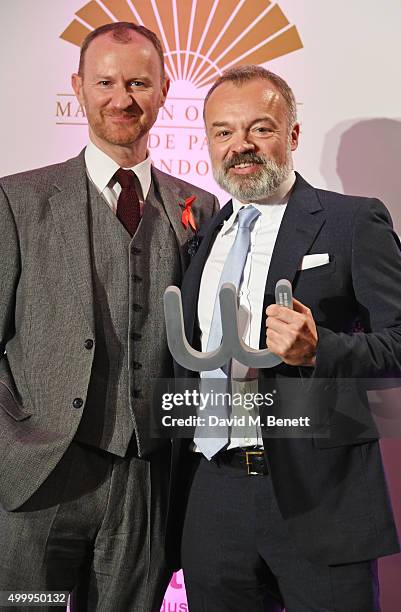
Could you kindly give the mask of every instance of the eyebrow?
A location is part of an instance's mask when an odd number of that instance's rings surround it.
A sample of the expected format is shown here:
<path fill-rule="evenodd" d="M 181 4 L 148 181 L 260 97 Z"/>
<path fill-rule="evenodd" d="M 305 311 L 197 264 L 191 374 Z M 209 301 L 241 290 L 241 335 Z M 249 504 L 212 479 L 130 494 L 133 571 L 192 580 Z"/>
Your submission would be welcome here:
<path fill-rule="evenodd" d="M 269 121 L 274 124 L 278 123 L 270 116 L 266 115 L 261 117 L 260 117 L 253 120 L 250 125 L 254 125 L 256 123 L 264 121 Z M 217 121 L 212 123 L 212 127 L 225 127 L 230 125 L 230 123 L 226 121 Z"/>
<path fill-rule="evenodd" d="M 98 73 L 94 75 L 94 79 L 106 80 L 110 80 L 115 79 L 115 78 L 116 77 L 111 74 L 103 73 Z M 133 76 L 126 79 L 127 83 L 128 81 L 139 80 L 144 81 L 149 80 L 149 77 L 142 75 L 136 75 L 138 76 Z"/>
<path fill-rule="evenodd" d="M 111 80 L 114 78 L 110 75 L 108 75 L 105 73 L 101 74 L 94 74 L 93 77 L 93 81 L 106 80 Z"/>

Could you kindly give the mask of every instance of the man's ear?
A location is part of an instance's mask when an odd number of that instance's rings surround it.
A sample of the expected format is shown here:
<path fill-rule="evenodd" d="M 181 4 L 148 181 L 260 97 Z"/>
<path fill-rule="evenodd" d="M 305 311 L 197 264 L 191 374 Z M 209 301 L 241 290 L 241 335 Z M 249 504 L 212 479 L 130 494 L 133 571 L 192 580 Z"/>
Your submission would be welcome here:
<path fill-rule="evenodd" d="M 71 77 L 71 84 L 75 94 L 78 100 L 81 105 L 84 105 L 83 95 L 82 91 L 83 87 L 83 81 L 82 77 L 78 74 L 77 73 L 73 73 Z"/>
<path fill-rule="evenodd" d="M 299 140 L 300 130 L 300 125 L 299 123 L 295 123 L 291 131 L 291 151 L 295 151 L 297 149 Z"/>
<path fill-rule="evenodd" d="M 170 86 L 170 80 L 166 76 L 162 84 L 161 89 L 160 108 L 164 105 Z"/>

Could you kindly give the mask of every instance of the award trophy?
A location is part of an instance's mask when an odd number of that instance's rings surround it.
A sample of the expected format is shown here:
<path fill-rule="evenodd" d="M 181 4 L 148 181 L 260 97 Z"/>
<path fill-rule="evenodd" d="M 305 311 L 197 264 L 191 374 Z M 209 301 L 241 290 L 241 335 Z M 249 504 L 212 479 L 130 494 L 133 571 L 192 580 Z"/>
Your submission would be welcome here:
<path fill-rule="evenodd" d="M 171 353 L 176 362 L 187 369 L 198 372 L 215 370 L 225 365 L 233 358 L 244 365 L 254 368 L 270 368 L 280 364 L 282 360 L 277 356 L 267 349 L 261 350 L 252 348 L 245 344 L 239 334 L 239 315 L 237 303 L 237 292 L 235 286 L 230 283 L 224 283 L 221 288 L 219 295 L 222 327 L 222 343 L 215 351 L 201 352 L 192 348 L 186 338 L 184 328 L 183 315 L 180 290 L 174 286 L 169 286 L 166 290 L 164 296 L 164 307 L 168 345 Z M 277 304 L 292 308 L 292 289 L 291 284 L 287 279 L 282 279 L 277 282 L 275 290 L 275 299 Z"/>

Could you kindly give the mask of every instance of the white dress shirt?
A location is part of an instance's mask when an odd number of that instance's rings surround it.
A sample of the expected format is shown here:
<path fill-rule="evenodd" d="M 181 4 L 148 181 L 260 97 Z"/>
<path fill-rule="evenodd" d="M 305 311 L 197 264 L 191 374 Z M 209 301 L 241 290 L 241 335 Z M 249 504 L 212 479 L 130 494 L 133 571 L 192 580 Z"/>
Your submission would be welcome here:
<path fill-rule="evenodd" d="M 251 242 L 244 269 L 242 281 L 239 290 L 240 319 L 245 322 L 242 328 L 244 342 L 253 348 L 259 348 L 259 344 L 265 288 L 271 259 L 278 232 L 295 179 L 293 170 L 274 195 L 265 204 L 250 203 L 262 213 L 256 220 L 251 231 Z M 225 222 L 214 243 L 204 268 L 201 281 L 198 305 L 198 317 L 201 333 L 202 351 L 206 351 L 217 291 L 224 263 L 233 244 L 237 233 L 237 214 L 241 207 L 248 205 L 233 199 L 233 213 Z M 257 383 L 235 383 L 236 378 L 256 379 L 257 375 L 256 370 L 250 370 L 245 366 L 233 360 L 232 369 L 233 387 L 231 392 L 257 392 Z M 250 436 L 247 429 L 247 437 L 237 437 L 234 429 L 228 448 L 262 445 L 261 433 L 256 426 Z"/>
<path fill-rule="evenodd" d="M 85 150 L 85 160 L 88 176 L 99 192 L 105 199 L 114 213 L 116 214 L 118 197 L 121 191 L 121 187 L 114 177 L 115 172 L 121 167 L 118 164 L 94 144 L 90 141 Z M 132 170 L 138 179 L 141 189 L 137 191 L 142 213 L 143 205 L 149 191 L 151 183 L 151 159 L 148 154 L 145 160 L 130 168 L 123 168 Z"/>

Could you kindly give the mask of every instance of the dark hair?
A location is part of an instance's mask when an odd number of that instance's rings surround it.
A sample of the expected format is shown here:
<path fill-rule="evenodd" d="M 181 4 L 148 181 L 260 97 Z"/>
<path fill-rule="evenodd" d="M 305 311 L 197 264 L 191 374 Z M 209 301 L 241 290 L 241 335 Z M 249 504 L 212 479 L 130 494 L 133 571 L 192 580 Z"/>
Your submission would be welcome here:
<path fill-rule="evenodd" d="M 115 42 L 125 44 L 131 42 L 131 32 L 135 32 L 147 38 L 153 45 L 157 52 L 160 59 L 161 69 L 161 75 L 163 82 L 165 78 L 163 49 L 160 41 L 154 32 L 143 26 L 128 22 L 115 22 L 103 25 L 90 32 L 83 41 L 81 46 L 78 73 L 83 76 L 85 54 L 89 46 L 94 39 L 102 35 L 111 34 Z"/>
<path fill-rule="evenodd" d="M 263 79 L 272 83 L 277 89 L 285 100 L 287 108 L 288 121 L 290 130 L 297 120 L 297 112 L 295 96 L 292 90 L 286 82 L 286 81 L 276 74 L 260 66 L 254 65 L 243 65 L 226 70 L 214 83 L 206 95 L 204 102 L 204 109 L 203 113 L 205 118 L 205 109 L 207 101 L 214 90 L 222 84 L 226 82 L 231 82 L 238 86 L 240 86 L 247 82 L 258 79 Z"/>

